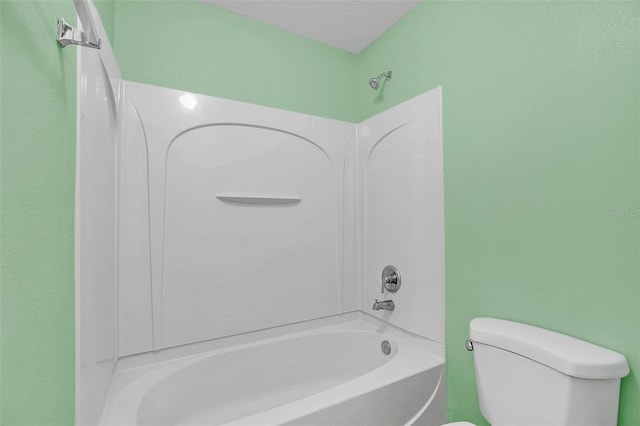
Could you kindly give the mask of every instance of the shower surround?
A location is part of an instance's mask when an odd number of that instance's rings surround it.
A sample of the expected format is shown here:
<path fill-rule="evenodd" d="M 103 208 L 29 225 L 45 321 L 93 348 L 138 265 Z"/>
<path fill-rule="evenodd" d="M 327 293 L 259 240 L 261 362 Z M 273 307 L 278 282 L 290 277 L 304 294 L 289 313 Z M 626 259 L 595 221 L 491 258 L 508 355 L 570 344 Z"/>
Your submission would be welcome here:
<path fill-rule="evenodd" d="M 103 388 L 103 397 L 78 395 L 79 412 L 96 419 L 103 403 L 108 400 L 101 424 L 218 424 L 262 421 L 301 424 L 312 422 L 378 424 L 437 424 L 445 421 L 444 356 L 444 302 L 442 184 L 441 90 L 437 88 L 359 124 L 355 124 L 118 79 L 104 88 L 113 90 L 110 115 L 117 135 L 116 244 L 117 299 L 112 310 L 117 313 L 113 377 L 89 375 L 81 366 L 78 376 L 81 389 Z M 381 294 L 381 272 L 386 264 L 396 264 L 403 276 L 399 292 Z M 370 411 L 384 400 L 402 409 L 392 410 L 373 423 Z M 395 301 L 394 311 L 373 311 L 373 300 L 386 297 Z M 79 180 L 96 181 L 95 167 L 83 168 Z M 385 357 L 379 346 L 386 340 L 393 352 Z M 216 392 L 229 393 L 220 399 Z M 418 399 L 405 397 L 416 392 Z M 80 300 L 86 305 L 90 294 Z"/>

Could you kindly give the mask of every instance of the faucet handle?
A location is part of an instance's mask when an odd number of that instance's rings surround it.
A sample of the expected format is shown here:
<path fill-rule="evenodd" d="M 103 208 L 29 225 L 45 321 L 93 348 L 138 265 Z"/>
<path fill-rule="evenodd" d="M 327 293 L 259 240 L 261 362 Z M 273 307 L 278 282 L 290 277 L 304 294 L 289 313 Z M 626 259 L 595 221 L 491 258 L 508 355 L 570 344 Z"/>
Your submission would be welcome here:
<path fill-rule="evenodd" d="M 401 284 L 401 277 L 398 268 L 393 265 L 387 265 L 382 272 L 382 277 L 381 294 L 383 294 L 385 289 L 392 293 L 398 292 Z"/>

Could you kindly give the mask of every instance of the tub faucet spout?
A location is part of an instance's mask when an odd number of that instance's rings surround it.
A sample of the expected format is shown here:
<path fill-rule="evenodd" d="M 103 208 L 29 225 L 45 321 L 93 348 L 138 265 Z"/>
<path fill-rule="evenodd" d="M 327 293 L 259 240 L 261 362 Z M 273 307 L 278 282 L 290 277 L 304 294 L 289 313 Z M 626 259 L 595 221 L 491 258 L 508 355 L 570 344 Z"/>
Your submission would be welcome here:
<path fill-rule="evenodd" d="M 389 300 L 379 301 L 376 299 L 372 307 L 373 310 L 386 310 L 393 311 L 395 307 L 393 300 Z"/>

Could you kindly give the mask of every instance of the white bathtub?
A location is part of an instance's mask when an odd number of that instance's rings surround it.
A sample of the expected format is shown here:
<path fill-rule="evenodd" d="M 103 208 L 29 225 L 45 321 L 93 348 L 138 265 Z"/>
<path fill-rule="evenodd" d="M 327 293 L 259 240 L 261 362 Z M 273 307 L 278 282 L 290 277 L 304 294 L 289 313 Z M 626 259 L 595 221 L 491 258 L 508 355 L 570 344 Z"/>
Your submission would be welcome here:
<path fill-rule="evenodd" d="M 378 425 L 385 426 L 411 424 L 420 425 L 439 425 L 445 422 L 444 353 L 442 345 L 405 332 L 364 314 L 355 313 L 274 329 L 141 356 L 122 361 L 112 383 L 102 420 L 103 425 L 128 425 L 151 426 L 174 425 Z M 391 353 L 387 356 L 380 350 L 383 339 L 391 343 Z"/>

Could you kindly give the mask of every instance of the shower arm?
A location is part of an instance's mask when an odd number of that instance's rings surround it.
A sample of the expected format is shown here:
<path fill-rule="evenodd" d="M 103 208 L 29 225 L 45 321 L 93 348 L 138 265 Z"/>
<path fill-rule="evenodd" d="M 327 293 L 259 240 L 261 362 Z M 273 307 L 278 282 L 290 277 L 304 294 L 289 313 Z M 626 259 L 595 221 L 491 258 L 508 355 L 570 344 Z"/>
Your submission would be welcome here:
<path fill-rule="evenodd" d="M 386 77 L 386 81 L 389 81 L 391 79 L 392 75 L 392 71 L 388 71 L 388 72 L 380 74 L 378 77 L 376 77 L 377 80 L 381 80 L 383 78 L 381 77 Z"/>

